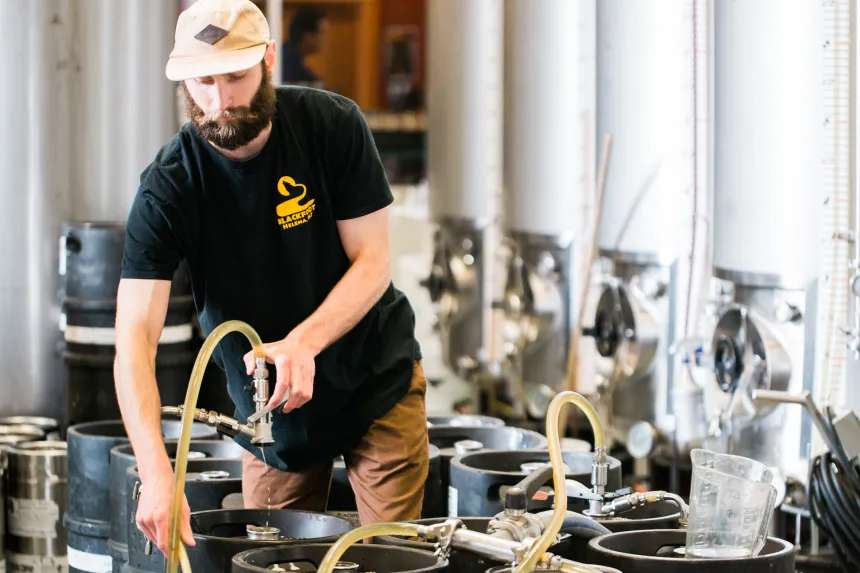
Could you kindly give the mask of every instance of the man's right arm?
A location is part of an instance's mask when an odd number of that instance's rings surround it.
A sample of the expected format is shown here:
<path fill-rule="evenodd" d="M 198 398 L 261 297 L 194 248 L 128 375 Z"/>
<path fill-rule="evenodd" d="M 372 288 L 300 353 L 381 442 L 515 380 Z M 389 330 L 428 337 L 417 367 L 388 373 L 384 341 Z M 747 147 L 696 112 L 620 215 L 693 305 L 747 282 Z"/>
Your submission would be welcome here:
<path fill-rule="evenodd" d="M 167 546 L 169 512 L 173 486 L 173 470 L 165 449 L 161 433 L 161 404 L 155 377 L 155 358 L 167 311 L 171 282 L 167 280 L 133 279 L 121 279 L 117 295 L 115 381 L 117 396 L 125 426 L 133 448 L 141 477 L 142 487 L 136 520 L 140 530 L 164 552 Z M 188 518 L 188 509 L 186 504 L 182 530 L 183 542 L 193 544 Z"/>

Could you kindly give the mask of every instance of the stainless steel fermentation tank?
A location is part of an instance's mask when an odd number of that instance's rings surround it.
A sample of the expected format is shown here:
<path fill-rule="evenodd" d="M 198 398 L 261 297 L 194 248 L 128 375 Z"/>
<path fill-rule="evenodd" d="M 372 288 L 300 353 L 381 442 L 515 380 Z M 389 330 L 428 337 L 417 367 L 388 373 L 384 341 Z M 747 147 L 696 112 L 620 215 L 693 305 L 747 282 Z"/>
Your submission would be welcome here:
<path fill-rule="evenodd" d="M 715 155 L 714 276 L 733 284 L 733 300 L 721 307 L 710 341 L 713 373 L 711 439 L 731 451 L 775 466 L 801 480 L 805 479 L 810 432 L 800 409 L 757 405 L 750 398 L 750 391 L 757 388 L 798 392 L 813 389 L 816 293 L 821 247 L 821 227 L 826 201 L 824 156 L 826 132 L 823 5 L 815 2 L 784 3 L 773 0 L 715 3 Z"/>
<path fill-rule="evenodd" d="M 0 21 L 10 23 L 0 38 L 0 67 L 14 82 L 0 93 L 0 109 L 11 110 L 0 136 L 0 170 L 4 175 L 0 190 L 3 212 L 9 214 L 0 230 L 0 266 L 4 280 L 2 317 L 15 328 L 5 328 L 0 357 L 6 366 L 1 387 L 4 393 L 0 414 L 39 414 L 62 418 L 63 394 L 61 360 L 57 349 L 59 312 L 57 294 L 58 242 L 61 221 L 73 219 L 124 219 L 141 171 L 176 129 L 173 87 L 163 74 L 164 62 L 171 46 L 177 5 L 175 0 L 161 2 L 97 0 L 74 2 L 67 0 L 11 0 L 0 2 Z"/>
<path fill-rule="evenodd" d="M 487 259 L 485 255 L 486 237 L 492 221 L 492 204 L 500 186 L 502 101 L 502 40 L 503 0 L 475 0 L 465 3 L 455 0 L 435 0 L 428 3 L 428 120 L 432 128 L 428 134 L 428 170 L 431 215 L 438 227 L 435 235 L 432 268 L 426 283 L 437 310 L 438 330 L 442 340 L 444 361 L 456 374 L 467 375 L 474 372 L 484 357 Z"/>
<path fill-rule="evenodd" d="M 583 206 L 592 181 L 594 81 L 594 2 L 568 2 L 564 0 L 509 0 L 505 6 L 505 109 L 503 209 L 502 225 L 507 254 L 505 261 L 503 295 L 494 305 L 501 310 L 504 357 L 513 396 L 522 399 L 529 414 L 542 418 L 552 394 L 560 390 L 564 382 L 575 289 L 575 240 L 583 227 Z"/>
<path fill-rule="evenodd" d="M 694 230 L 689 225 L 695 204 L 696 168 L 696 42 L 697 18 L 695 0 L 668 5 L 644 0 L 602 0 L 597 3 L 597 136 L 613 135 L 613 147 L 605 187 L 603 209 L 598 232 L 600 255 L 604 258 L 599 286 L 589 299 L 595 311 L 586 319 L 584 333 L 592 337 L 597 366 L 599 403 L 608 420 L 612 441 L 627 446 L 634 458 L 651 455 L 657 435 L 678 437 L 672 410 L 689 406 L 675 403 L 689 394 L 678 391 L 670 347 L 682 333 L 689 283 L 696 270 L 682 262 L 689 257 Z M 636 427 L 633 438 L 627 436 Z"/>

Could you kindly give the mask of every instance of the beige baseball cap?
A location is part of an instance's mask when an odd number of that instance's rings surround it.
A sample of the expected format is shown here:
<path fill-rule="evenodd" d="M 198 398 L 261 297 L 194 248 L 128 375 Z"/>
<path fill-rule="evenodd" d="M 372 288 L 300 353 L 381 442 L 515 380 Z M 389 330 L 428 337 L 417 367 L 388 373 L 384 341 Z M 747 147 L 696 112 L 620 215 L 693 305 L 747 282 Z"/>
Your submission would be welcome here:
<path fill-rule="evenodd" d="M 179 15 L 175 32 L 175 43 L 167 62 L 165 72 L 168 79 L 176 81 L 199 77 L 230 73 L 250 68 L 262 60 L 270 37 L 269 26 L 262 11 L 251 0 L 198 0 Z"/>

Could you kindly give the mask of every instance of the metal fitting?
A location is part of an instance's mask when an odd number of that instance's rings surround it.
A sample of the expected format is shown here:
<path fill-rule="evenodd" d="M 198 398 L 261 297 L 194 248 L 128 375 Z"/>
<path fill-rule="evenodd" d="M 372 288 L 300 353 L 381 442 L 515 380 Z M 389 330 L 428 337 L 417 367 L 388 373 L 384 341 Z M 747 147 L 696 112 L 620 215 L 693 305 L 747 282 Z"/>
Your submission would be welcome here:
<path fill-rule="evenodd" d="M 678 507 L 680 515 L 680 524 L 686 524 L 688 512 L 688 506 L 681 497 L 676 494 L 663 491 L 647 491 L 649 492 L 634 493 L 621 497 L 603 505 L 601 515 L 606 516 L 615 516 L 632 510 L 650 503 L 655 503 L 665 501 L 671 502 Z"/>
<path fill-rule="evenodd" d="M 423 526 L 419 528 L 419 537 L 435 542 L 437 546 L 437 554 L 446 559 L 448 558 L 452 545 L 454 533 L 463 526 L 462 520 L 454 519 L 448 519 L 443 522 L 429 526 Z"/>
<path fill-rule="evenodd" d="M 260 446 L 270 445 L 274 443 L 272 432 L 272 418 L 271 411 L 265 408 L 270 398 L 269 385 L 269 374 L 264 357 L 256 357 L 253 375 L 253 386 L 254 392 L 253 399 L 255 407 L 255 412 L 253 416 L 249 417 L 248 422 L 253 427 L 253 435 L 250 443 Z"/>
<path fill-rule="evenodd" d="M 592 469 L 592 492 L 595 498 L 589 501 L 589 507 L 588 514 L 593 516 L 604 515 L 603 503 L 603 499 L 606 493 L 606 488 L 608 481 L 608 471 L 609 467 L 605 448 L 596 448 L 594 454 Z"/>
<path fill-rule="evenodd" d="M 538 538 L 543 533 L 544 525 L 541 519 L 535 515 L 523 511 L 511 510 L 507 510 L 495 516 L 488 525 L 487 534 L 499 538 L 508 539 L 514 541 L 521 542 Z"/>
<path fill-rule="evenodd" d="M 233 418 L 216 412 L 199 408 L 194 411 L 193 420 L 200 422 L 215 428 L 219 433 L 233 437 L 243 434 L 249 437 L 253 438 L 254 434 L 254 427 L 244 424 Z M 184 410 L 184 406 L 164 406 L 161 410 L 163 416 L 173 416 L 178 418 L 182 417 Z"/>

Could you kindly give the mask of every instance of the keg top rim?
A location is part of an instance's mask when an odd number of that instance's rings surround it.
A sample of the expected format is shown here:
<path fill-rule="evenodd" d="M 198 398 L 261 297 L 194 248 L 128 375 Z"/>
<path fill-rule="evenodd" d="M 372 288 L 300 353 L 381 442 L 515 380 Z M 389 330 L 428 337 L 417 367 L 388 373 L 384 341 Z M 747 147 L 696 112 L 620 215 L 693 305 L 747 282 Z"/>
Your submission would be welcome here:
<path fill-rule="evenodd" d="M 30 436 L 35 440 L 41 440 L 45 435 L 44 429 L 32 424 L 4 424 L 0 423 L 0 435 L 26 435 Z"/>
<path fill-rule="evenodd" d="M 65 456 L 67 451 L 67 446 L 66 442 L 50 440 L 43 440 L 39 441 L 31 441 L 18 444 L 12 447 L 12 451 L 15 455 L 36 456 L 43 456 L 52 454 Z"/>
<path fill-rule="evenodd" d="M 85 436 L 87 439 L 96 440 L 102 439 L 114 441 L 118 439 L 128 440 L 124 425 L 121 419 L 114 419 L 112 420 L 102 420 L 79 423 L 69 427 L 68 432 L 69 435 Z M 112 433 L 101 433 L 106 428 L 112 431 Z"/>
<path fill-rule="evenodd" d="M 29 425 L 39 427 L 43 429 L 55 429 L 59 427 L 59 423 L 57 419 L 43 416 L 18 415 L 0 417 L 0 425 Z"/>
<path fill-rule="evenodd" d="M 625 558 L 629 558 L 635 554 L 621 552 L 606 545 L 606 541 L 613 542 L 620 538 L 634 536 L 655 537 L 663 535 L 669 535 L 678 536 L 679 542 L 684 543 L 683 531 L 676 529 L 653 529 L 649 530 L 628 531 L 611 533 L 593 538 L 588 543 L 590 550 Z M 788 541 L 772 536 L 766 536 L 766 544 L 771 542 L 779 548 L 768 553 L 760 553 L 752 557 L 742 558 L 746 561 L 759 562 L 777 559 L 794 551 L 794 545 Z M 712 559 L 694 558 L 687 556 L 683 562 L 689 564 L 704 563 L 715 564 L 737 562 L 737 559 L 725 558 Z M 644 555 L 635 555 L 635 557 L 640 558 L 649 563 L 678 563 L 677 558 L 671 557 Z"/>

